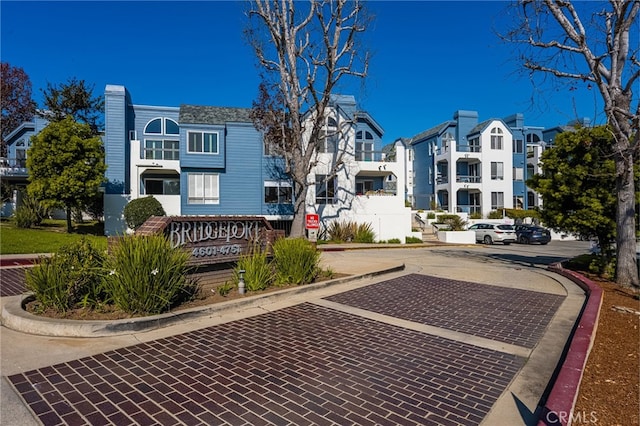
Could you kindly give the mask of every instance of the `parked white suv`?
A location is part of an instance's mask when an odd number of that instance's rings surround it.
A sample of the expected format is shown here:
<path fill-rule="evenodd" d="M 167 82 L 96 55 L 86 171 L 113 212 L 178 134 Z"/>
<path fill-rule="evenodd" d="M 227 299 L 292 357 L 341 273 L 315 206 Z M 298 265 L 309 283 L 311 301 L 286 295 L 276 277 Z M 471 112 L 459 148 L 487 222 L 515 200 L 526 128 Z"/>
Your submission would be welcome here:
<path fill-rule="evenodd" d="M 495 242 L 502 242 L 505 246 L 516 242 L 516 233 L 514 228 L 512 225 L 504 224 L 478 223 L 469 227 L 469 230 L 475 231 L 476 239 L 477 242 L 482 242 L 486 244 L 492 244 Z"/>

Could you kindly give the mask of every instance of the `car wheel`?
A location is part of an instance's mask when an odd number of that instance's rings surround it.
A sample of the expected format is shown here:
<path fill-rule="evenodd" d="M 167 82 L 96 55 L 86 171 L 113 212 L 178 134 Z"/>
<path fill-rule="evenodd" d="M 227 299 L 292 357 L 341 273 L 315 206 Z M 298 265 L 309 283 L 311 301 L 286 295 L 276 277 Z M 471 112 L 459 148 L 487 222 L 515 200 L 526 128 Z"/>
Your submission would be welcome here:
<path fill-rule="evenodd" d="M 503 242 L 503 244 L 508 246 L 509 245 L 512 243 L 508 242 Z"/>
<path fill-rule="evenodd" d="M 546 245 L 549 243 L 545 242 L 541 242 L 541 245 Z"/>
<path fill-rule="evenodd" d="M 494 244 L 493 243 L 491 236 L 487 235 L 486 235 L 483 240 L 484 243 L 488 245 Z"/>
<path fill-rule="evenodd" d="M 524 244 L 529 244 L 530 242 L 528 238 L 523 236 L 522 238 L 521 236 L 521 243 Z"/>

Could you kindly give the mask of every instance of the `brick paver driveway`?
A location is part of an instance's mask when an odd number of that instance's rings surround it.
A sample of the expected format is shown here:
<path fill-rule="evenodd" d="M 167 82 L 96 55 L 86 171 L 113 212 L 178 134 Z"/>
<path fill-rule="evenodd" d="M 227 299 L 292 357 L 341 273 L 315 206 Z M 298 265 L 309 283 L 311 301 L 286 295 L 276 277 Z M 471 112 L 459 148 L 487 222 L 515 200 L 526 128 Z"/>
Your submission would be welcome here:
<path fill-rule="evenodd" d="M 2 267 L 0 270 L 0 297 L 13 296 L 22 294 L 26 291 L 25 282 L 25 273 L 28 267 Z"/>
<path fill-rule="evenodd" d="M 447 424 L 478 425 L 524 363 L 525 358 L 513 353 L 507 353 L 396 325 L 392 319 L 431 324 L 439 328 L 506 341 L 524 348 L 534 345 L 564 297 L 412 274 L 330 297 L 231 322 L 10 376 L 9 380 L 43 425 L 71 424 L 215 425 L 220 424 L 274 425 L 371 424 Z M 353 307 L 381 314 L 378 321 L 348 311 Z"/>

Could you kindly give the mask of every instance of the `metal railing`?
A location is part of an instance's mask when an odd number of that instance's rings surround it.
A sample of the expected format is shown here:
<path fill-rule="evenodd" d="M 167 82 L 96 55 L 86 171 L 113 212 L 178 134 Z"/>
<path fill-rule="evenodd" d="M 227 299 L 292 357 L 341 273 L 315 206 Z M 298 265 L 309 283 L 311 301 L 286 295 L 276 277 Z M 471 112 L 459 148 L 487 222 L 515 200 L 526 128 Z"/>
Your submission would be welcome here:
<path fill-rule="evenodd" d="M 470 175 L 457 175 L 456 178 L 456 182 L 467 183 L 481 183 L 481 178 L 480 176 Z"/>
<path fill-rule="evenodd" d="M 356 161 L 363 161 L 368 162 L 366 161 L 377 162 L 394 162 L 396 161 L 394 157 L 389 157 L 386 152 L 381 151 L 363 150 L 355 150 L 355 157 Z"/>
<path fill-rule="evenodd" d="M 0 174 L 5 175 L 27 175 L 26 162 L 26 158 L 16 158 L 0 157 Z"/>

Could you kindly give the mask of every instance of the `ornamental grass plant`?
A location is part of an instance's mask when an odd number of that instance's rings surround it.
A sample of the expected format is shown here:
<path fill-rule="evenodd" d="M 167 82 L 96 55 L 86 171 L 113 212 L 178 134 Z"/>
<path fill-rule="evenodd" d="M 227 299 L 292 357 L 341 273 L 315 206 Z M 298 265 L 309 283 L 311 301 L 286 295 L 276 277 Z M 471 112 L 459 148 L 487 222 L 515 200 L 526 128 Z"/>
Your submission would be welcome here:
<path fill-rule="evenodd" d="M 96 306 L 108 299 L 101 286 L 101 268 L 104 258 L 103 254 L 86 239 L 82 239 L 63 246 L 51 257 L 41 257 L 39 264 L 27 270 L 25 275 L 27 289 L 33 292 L 42 309 L 52 308 L 61 312 L 65 312 L 79 304 L 86 306 Z"/>
<path fill-rule="evenodd" d="M 268 258 L 266 251 L 261 250 L 259 246 L 255 246 L 249 253 L 240 257 L 233 271 L 233 282 L 236 288 L 240 277 L 240 270 L 244 271 L 243 276 L 245 282 L 246 290 L 251 292 L 264 290 L 272 284 L 274 276 L 272 265 Z"/>
<path fill-rule="evenodd" d="M 320 253 L 310 242 L 303 238 L 283 238 L 275 241 L 273 245 L 273 262 L 275 270 L 275 284 L 280 286 L 285 285 L 299 285 L 311 283 L 316 278 L 320 271 L 319 265 L 320 257 Z"/>
<path fill-rule="evenodd" d="M 120 309 L 131 314 L 158 314 L 166 311 L 183 300 L 188 300 L 195 295 L 198 285 L 187 277 L 189 253 L 180 249 L 172 248 L 170 243 L 164 236 L 155 236 L 126 236 L 122 237 L 105 263 L 104 287 L 114 304 Z"/>
<path fill-rule="evenodd" d="M 359 223 L 352 221 L 342 221 L 334 220 L 328 224 L 326 231 L 330 241 L 339 242 L 371 243 L 375 242 L 375 234 L 370 223 Z"/>

